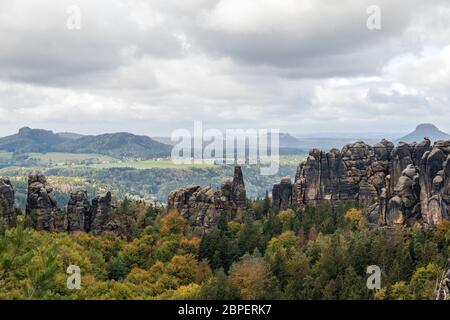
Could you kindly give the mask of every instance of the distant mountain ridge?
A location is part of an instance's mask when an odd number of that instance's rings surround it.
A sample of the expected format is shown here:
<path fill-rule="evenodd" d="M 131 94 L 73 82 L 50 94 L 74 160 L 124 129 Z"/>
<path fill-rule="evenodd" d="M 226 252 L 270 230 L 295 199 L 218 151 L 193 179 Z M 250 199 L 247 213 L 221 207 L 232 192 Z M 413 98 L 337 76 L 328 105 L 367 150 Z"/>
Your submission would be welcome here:
<path fill-rule="evenodd" d="M 395 141 L 398 142 L 403 141 L 408 143 L 417 142 L 421 142 L 425 137 L 430 139 L 431 141 L 446 140 L 450 140 L 450 135 L 444 132 L 439 130 L 434 124 L 425 123 L 417 126 L 415 130 L 407 135 Z"/>
<path fill-rule="evenodd" d="M 172 148 L 170 145 L 164 144 L 145 136 L 140 136 L 124 132 L 85 136 L 72 133 L 54 133 L 53 131 L 40 129 L 32 129 L 28 127 L 20 128 L 18 133 L 6 137 L 0 138 L 0 150 L 4 150 L 18 154 L 29 153 L 63 152 L 74 153 L 94 153 L 106 155 L 118 158 L 130 158 L 149 159 L 157 157 L 164 157 L 169 156 Z"/>
<path fill-rule="evenodd" d="M 279 140 L 280 154 L 298 154 L 298 153 L 306 150 L 307 151 L 313 148 L 328 149 L 337 148 L 341 148 L 345 145 L 359 140 L 363 140 L 369 143 L 373 144 L 377 143 L 381 139 L 376 139 L 372 138 L 370 139 L 361 137 L 357 138 L 347 137 L 301 137 L 297 137 L 289 133 L 279 133 Z M 159 142 L 171 145 L 175 145 L 177 143 L 173 141 L 172 142 L 170 137 L 164 137 L 160 136 L 151 138 Z"/>
<path fill-rule="evenodd" d="M 15 134 L 6 137 L 0 138 L 0 150 L 5 150 L 11 152 L 17 153 L 44 152 L 54 151 L 55 146 L 65 142 L 67 139 L 48 130 L 38 129 L 32 129 L 28 127 L 23 127 Z"/>
<path fill-rule="evenodd" d="M 120 158 L 134 158 L 147 159 L 157 157 L 164 157 L 170 155 L 172 148 L 171 146 L 158 142 L 146 136 L 140 136 L 124 132 L 104 134 L 93 136 L 84 136 L 78 139 L 67 141 L 62 144 L 57 146 L 60 151 L 69 152 L 74 152 L 71 150 L 77 150 L 78 153 L 98 153 Z"/>
<path fill-rule="evenodd" d="M 76 133 L 70 132 L 58 132 L 56 134 L 64 138 L 74 140 L 83 137 L 84 135 Z"/>

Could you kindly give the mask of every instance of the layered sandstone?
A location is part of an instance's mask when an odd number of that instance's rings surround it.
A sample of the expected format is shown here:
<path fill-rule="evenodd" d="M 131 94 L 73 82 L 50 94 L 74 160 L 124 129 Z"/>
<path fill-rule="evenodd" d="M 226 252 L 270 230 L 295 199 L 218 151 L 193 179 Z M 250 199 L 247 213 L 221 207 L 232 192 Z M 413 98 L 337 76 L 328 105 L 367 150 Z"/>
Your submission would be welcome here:
<path fill-rule="evenodd" d="M 56 199 L 53 192 L 53 188 L 48 185 L 45 176 L 38 172 L 36 172 L 29 175 L 28 180 L 28 190 L 26 208 L 26 216 L 28 217 L 32 227 L 39 231 L 43 230 L 48 231 L 64 231 L 66 227 L 65 219 L 64 215 L 58 207 Z"/>
<path fill-rule="evenodd" d="M 53 189 L 47 182 L 46 176 L 39 172 L 35 172 L 28 177 L 28 192 L 26 208 L 26 215 L 30 224 L 34 229 L 39 231 L 74 232 L 79 231 L 90 232 L 97 235 L 107 231 L 114 231 L 118 227 L 114 222 L 112 218 L 113 206 L 112 201 L 112 197 L 110 192 L 97 196 L 89 203 L 87 191 L 81 188 L 75 188 L 70 194 L 66 213 L 59 209 Z M 3 189 L 0 181 L 0 191 Z"/>
<path fill-rule="evenodd" d="M 77 188 L 70 193 L 69 201 L 67 207 L 67 221 L 68 219 L 67 227 L 68 231 L 85 231 L 89 229 L 90 208 L 90 204 L 88 198 L 87 191 L 81 188 Z"/>
<path fill-rule="evenodd" d="M 359 201 L 366 205 L 369 220 L 378 224 L 391 226 L 412 224 L 417 221 L 432 226 L 449 217 L 450 191 L 450 141 L 438 141 L 432 146 L 429 139 L 425 138 L 423 142 L 409 144 L 401 142 L 396 146 L 385 139 L 373 146 L 368 145 L 361 141 L 346 145 L 342 150 L 333 149 L 327 152 L 316 149 L 312 150 L 306 160 L 298 168 L 294 183 L 290 186 L 287 179 L 283 179 L 282 183 L 275 185 L 273 189 L 273 204 L 280 209 L 285 209 L 291 203 L 296 206 L 315 205 L 321 201 Z M 292 187 L 292 196 L 289 194 Z"/>
<path fill-rule="evenodd" d="M 168 211 L 175 210 L 188 220 L 191 225 L 201 230 L 205 230 L 216 224 L 222 215 L 225 214 L 230 219 L 233 212 L 246 209 L 246 191 L 241 167 L 236 166 L 234 172 L 234 176 L 232 181 L 228 180 L 224 182 L 219 190 L 212 187 L 189 186 L 172 191 L 168 197 Z"/>
<path fill-rule="evenodd" d="M 285 210 L 289 208 L 292 204 L 293 198 L 293 185 L 290 177 L 284 177 L 279 184 L 274 184 L 272 192 L 272 197 L 273 205 L 281 210 Z"/>
<path fill-rule="evenodd" d="M 0 177 L 0 227 L 13 227 L 16 222 L 16 214 L 14 206 L 14 190 L 11 183 L 9 179 L 4 177 Z"/>
<path fill-rule="evenodd" d="M 111 192 L 107 192 L 102 195 L 98 195 L 92 200 L 92 204 L 87 221 L 86 226 L 87 231 L 91 232 L 98 235 L 106 231 L 114 231 L 117 227 L 112 218 L 112 211 L 113 209 Z"/>

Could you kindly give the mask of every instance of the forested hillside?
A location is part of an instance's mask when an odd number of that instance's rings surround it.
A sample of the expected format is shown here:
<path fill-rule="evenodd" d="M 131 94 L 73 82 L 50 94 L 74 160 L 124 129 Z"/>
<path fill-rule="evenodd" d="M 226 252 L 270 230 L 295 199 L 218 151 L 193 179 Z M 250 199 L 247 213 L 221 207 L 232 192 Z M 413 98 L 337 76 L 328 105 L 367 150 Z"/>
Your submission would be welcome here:
<path fill-rule="evenodd" d="M 0 138 L 0 150 L 11 152 L 17 155 L 32 153 L 62 152 L 77 153 L 92 153 L 111 156 L 120 159 L 150 159 L 160 157 L 169 157 L 172 147 L 168 145 L 158 142 L 146 136 L 140 136 L 125 132 L 85 136 L 73 134 L 60 134 L 47 130 L 24 127 L 19 130 L 16 134 Z"/>
<path fill-rule="evenodd" d="M 169 192 L 189 184 L 218 187 L 228 177 L 232 174 L 233 166 L 217 166 L 213 167 L 179 169 L 173 168 L 159 168 L 145 169 L 123 168 L 112 168 L 98 170 L 94 168 L 77 167 L 49 168 L 41 171 L 53 180 L 58 202 L 63 206 L 67 201 L 67 197 L 64 193 L 72 186 L 83 184 L 93 194 L 96 190 L 108 188 L 117 198 L 132 197 L 138 197 L 149 200 L 153 199 L 165 203 Z M 284 176 L 295 176 L 296 165 L 288 165 L 281 165 L 278 174 L 273 176 L 263 176 L 259 174 L 259 168 L 255 166 L 249 166 L 243 168 L 248 196 L 252 198 L 263 197 L 267 191 L 271 191 L 272 185 L 278 181 Z M 0 170 L 0 175 L 12 177 L 12 182 L 16 190 L 16 198 L 18 205 L 24 208 L 27 191 L 26 176 L 35 169 L 29 168 L 12 168 Z"/>
<path fill-rule="evenodd" d="M 411 229 L 369 229 L 363 214 L 355 205 L 348 204 L 332 208 L 327 205 L 301 210 L 273 211 L 269 198 L 249 203 L 257 220 L 233 220 L 228 222 L 225 218 L 203 236 L 195 236 L 183 217 L 173 212 L 164 215 L 164 208 L 146 206 L 141 202 L 124 200 L 118 208 L 133 236 L 123 238 L 108 232 L 99 237 L 84 233 L 59 233 L 39 232 L 24 228 L 24 221 L 20 217 L 17 227 L 2 232 L 0 239 L 0 299 L 433 299 L 437 280 L 441 276 L 450 245 L 450 223 L 445 221 L 432 231 L 419 226 Z M 382 269 L 382 289 L 371 291 L 366 288 L 366 266 L 376 264 Z M 82 278 L 80 290 L 69 290 L 66 285 L 68 275 L 65 270 L 72 264 L 80 266 Z"/>

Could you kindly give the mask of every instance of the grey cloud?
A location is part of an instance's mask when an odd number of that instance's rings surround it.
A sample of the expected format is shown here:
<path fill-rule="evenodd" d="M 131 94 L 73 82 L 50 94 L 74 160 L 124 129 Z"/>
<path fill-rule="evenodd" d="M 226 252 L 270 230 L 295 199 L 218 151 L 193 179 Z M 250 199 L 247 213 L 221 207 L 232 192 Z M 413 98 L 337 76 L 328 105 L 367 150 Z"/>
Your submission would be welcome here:
<path fill-rule="evenodd" d="M 374 129 L 391 128 L 390 122 L 402 121 L 404 127 L 422 120 L 425 111 L 428 122 L 436 122 L 448 115 L 447 69 L 441 68 L 448 60 L 448 50 L 441 52 L 448 38 L 446 25 L 436 25 L 434 17 L 443 22 L 449 13 L 449 4 L 442 0 L 427 2 L 416 0 L 345 0 L 265 1 L 270 7 L 241 7 L 246 0 L 189 0 L 183 1 L 145 0 L 61 0 L 57 1 L 3 0 L 0 4 L 0 133 L 8 133 L 23 125 L 64 131 L 69 130 L 90 133 L 125 131 L 157 135 L 168 134 L 175 128 L 192 126 L 192 120 L 202 120 L 210 127 L 278 127 L 282 130 L 296 132 L 320 128 L 324 130 Z M 78 4 L 82 10 L 82 31 L 70 31 L 65 27 L 68 4 Z M 366 7 L 378 3 L 382 10 L 382 31 L 371 31 L 366 28 Z M 297 8 L 299 2 L 311 6 L 304 12 Z M 399 84 L 406 91 L 394 91 Z M 420 94 L 403 94 L 399 92 L 420 92 Z"/>
<path fill-rule="evenodd" d="M 159 25 L 145 29 L 140 28 L 139 24 L 126 16 L 130 13 L 124 3 L 101 0 L 97 1 L 77 0 L 43 1 L 38 4 L 31 0 L 4 0 L 0 5 L 0 10 L 10 18 L 0 19 L 0 33 L 2 40 L 2 49 L 0 55 L 1 78 L 33 83 L 56 85 L 63 85 L 77 82 L 83 79 L 89 83 L 89 76 L 94 78 L 100 74 L 111 71 L 117 70 L 120 66 L 127 65 L 146 55 L 164 56 L 166 58 L 172 58 L 180 55 L 181 46 L 175 36 Z M 69 15 L 66 10 L 70 5 L 77 5 L 81 11 L 81 30 L 69 30 L 66 25 Z M 21 23 L 17 23 L 14 19 L 21 19 Z"/>
<path fill-rule="evenodd" d="M 399 104 L 407 106 L 415 106 L 413 105 L 425 106 L 430 105 L 428 101 L 425 97 L 418 95 L 406 94 L 402 94 L 395 90 L 391 90 L 390 93 L 386 94 L 382 92 L 375 88 L 370 88 L 367 93 L 367 98 L 372 102 L 379 104 Z"/>
<path fill-rule="evenodd" d="M 212 54 L 229 56 L 244 64 L 269 66 L 279 68 L 278 72 L 291 77 L 343 77 L 374 73 L 380 71 L 380 67 L 390 59 L 405 50 L 401 42 L 401 37 L 409 25 L 413 14 L 420 6 L 420 1 L 362 1 L 354 2 L 348 1 L 344 3 L 336 1 L 321 0 L 313 2 L 317 7 L 313 14 L 306 13 L 297 15 L 298 22 L 288 29 L 280 28 L 271 29 L 260 32 L 232 32 L 203 25 L 192 32 L 196 44 Z M 382 29 L 377 31 L 367 30 L 366 23 L 368 16 L 365 10 L 371 5 L 378 5 L 381 9 Z M 209 14 L 215 13 L 213 9 Z M 223 1 L 225 7 L 227 2 Z"/>

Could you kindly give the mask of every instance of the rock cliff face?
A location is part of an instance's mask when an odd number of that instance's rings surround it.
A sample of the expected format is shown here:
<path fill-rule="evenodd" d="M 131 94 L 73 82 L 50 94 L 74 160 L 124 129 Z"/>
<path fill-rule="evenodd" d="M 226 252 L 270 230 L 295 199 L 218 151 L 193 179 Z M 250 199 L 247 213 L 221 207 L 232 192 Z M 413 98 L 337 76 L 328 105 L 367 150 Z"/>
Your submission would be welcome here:
<path fill-rule="evenodd" d="M 274 185 L 273 192 L 273 199 L 274 205 L 281 209 L 285 209 L 291 203 L 297 206 L 314 205 L 321 201 L 327 200 L 336 201 L 346 201 L 353 200 L 362 202 L 366 205 L 369 221 L 390 226 L 412 224 L 418 221 L 428 225 L 433 226 L 443 219 L 449 219 L 450 189 L 450 141 L 438 141 L 433 146 L 428 138 L 422 142 L 409 144 L 401 142 L 396 146 L 387 140 L 383 140 L 374 146 L 370 146 L 361 141 L 347 145 L 340 151 L 336 149 L 326 152 L 315 149 L 311 151 L 306 161 L 299 166 L 294 182 L 291 186 L 286 178 L 279 184 Z"/>
<path fill-rule="evenodd" d="M 245 208 L 246 206 L 246 191 L 243 177 L 242 170 L 240 166 L 235 166 L 233 180 L 231 186 L 231 201 L 236 204 L 239 208 Z"/>
<path fill-rule="evenodd" d="M 190 224 L 200 228 L 207 229 L 218 221 L 227 201 L 227 195 L 222 196 L 221 191 L 214 190 L 212 187 L 203 188 L 199 186 L 187 186 L 187 187 L 175 190 L 170 193 L 168 197 L 168 210 L 176 210 L 187 219 Z"/>
<path fill-rule="evenodd" d="M 48 185 L 45 176 L 38 172 L 29 175 L 28 180 L 28 191 L 26 209 L 26 214 L 30 219 L 32 227 L 39 231 L 43 230 L 50 231 L 64 231 L 66 228 L 64 214 L 59 209 L 57 205 L 56 199 L 53 193 L 53 189 Z"/>
<path fill-rule="evenodd" d="M 92 201 L 92 205 L 89 214 L 86 225 L 86 230 L 91 232 L 94 234 L 100 234 L 106 231 L 113 231 L 118 228 L 112 220 L 112 197 L 110 192 L 108 192 L 103 195 L 99 195 L 95 197 Z"/>
<path fill-rule="evenodd" d="M 95 197 L 90 205 L 86 189 L 77 188 L 71 192 L 67 208 L 67 213 L 62 212 L 58 207 L 53 191 L 53 188 L 48 185 L 47 180 L 43 174 L 37 172 L 30 175 L 28 179 L 28 192 L 26 208 L 26 215 L 32 227 L 37 231 L 72 232 L 78 231 L 91 232 L 97 235 L 107 231 L 113 231 L 117 229 L 117 225 L 113 222 L 112 217 L 113 207 L 111 193 L 107 192 L 106 194 Z M 0 180 L 0 200 L 8 198 L 9 208 L 13 208 L 13 198 L 14 192 L 8 180 L 4 178 Z"/>
<path fill-rule="evenodd" d="M 279 184 L 275 184 L 273 187 L 272 194 L 272 199 L 274 206 L 275 206 L 281 210 L 285 210 L 289 208 L 292 204 L 293 198 L 293 185 L 290 177 L 284 177 Z"/>
<path fill-rule="evenodd" d="M 187 219 L 192 226 L 196 227 L 200 230 L 205 230 L 217 223 L 222 214 L 226 214 L 228 218 L 231 218 L 231 212 L 246 208 L 246 192 L 241 167 L 235 167 L 234 176 L 232 181 L 228 180 L 223 183 L 219 191 L 211 187 L 190 186 L 172 191 L 168 197 L 168 210 L 176 210 Z"/>
<path fill-rule="evenodd" d="M 87 191 L 82 189 L 76 189 L 70 193 L 69 201 L 67 207 L 67 221 L 68 219 L 67 227 L 68 231 L 85 231 L 89 229 L 90 208 L 90 204 L 88 200 Z"/>
<path fill-rule="evenodd" d="M 0 177 L 0 227 L 13 227 L 16 222 L 16 214 L 14 206 L 14 190 L 9 179 L 8 178 Z"/>

